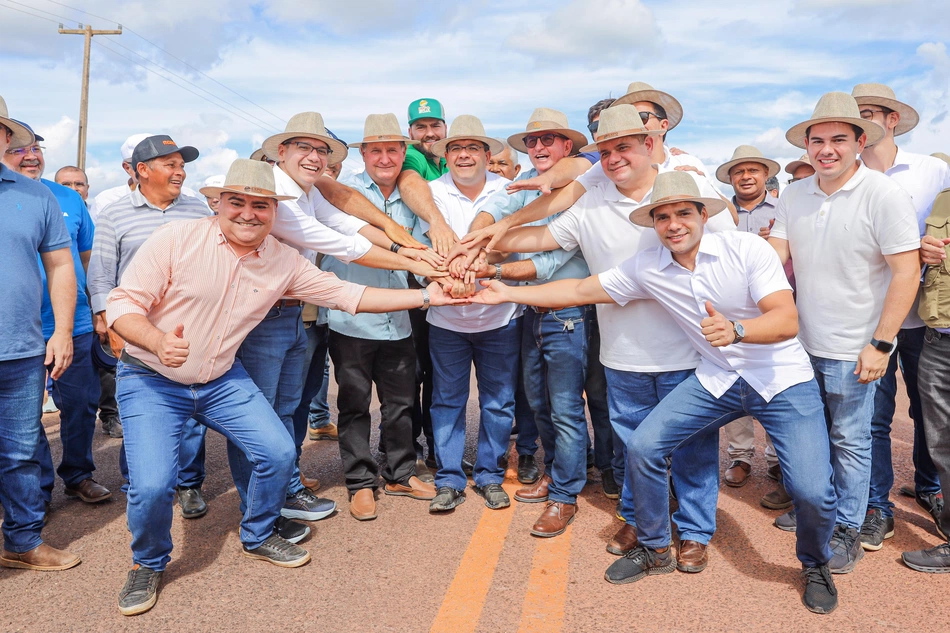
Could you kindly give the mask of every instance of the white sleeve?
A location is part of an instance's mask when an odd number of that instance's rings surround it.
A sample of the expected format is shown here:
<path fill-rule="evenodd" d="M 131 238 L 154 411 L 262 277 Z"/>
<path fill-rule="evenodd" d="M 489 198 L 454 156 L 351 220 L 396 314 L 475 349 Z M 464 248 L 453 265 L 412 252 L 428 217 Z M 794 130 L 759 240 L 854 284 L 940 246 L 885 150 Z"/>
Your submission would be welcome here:
<path fill-rule="evenodd" d="M 746 253 L 746 261 L 749 289 L 753 300 L 757 303 L 766 296 L 782 290 L 791 290 L 785 271 L 775 250 L 766 240 L 742 238 L 742 246 Z"/>
<path fill-rule="evenodd" d="M 706 228 L 711 233 L 728 230 L 735 230 L 737 227 L 728 208 L 709 218 Z M 711 184 L 706 178 L 694 172 L 689 172 L 698 186 L 701 197 L 722 199 L 722 197 L 718 189 Z"/>
<path fill-rule="evenodd" d="M 353 236 L 357 234 L 361 229 L 368 225 L 368 223 L 360 219 L 346 213 L 333 205 L 320 194 L 314 206 L 314 215 L 317 220 L 326 226 L 344 235 Z"/>
<path fill-rule="evenodd" d="M 583 174 L 576 178 L 576 182 L 580 184 L 588 191 L 608 181 L 608 179 L 603 169 L 601 162 L 597 161 Z"/>
<path fill-rule="evenodd" d="M 775 220 L 773 225 L 770 230 L 770 236 L 779 239 L 788 240 L 788 200 L 790 195 L 794 195 L 794 192 L 790 193 L 788 188 L 779 197 L 775 210 Z"/>
<path fill-rule="evenodd" d="M 348 263 L 365 255 L 372 248 L 372 243 L 361 235 L 355 234 L 350 237 L 328 227 L 316 219 L 303 212 L 295 201 L 286 201 L 279 203 L 275 220 L 271 232 L 273 236 L 293 245 L 335 257 L 343 262 Z"/>
<path fill-rule="evenodd" d="M 599 280 L 606 293 L 620 306 L 624 306 L 631 300 L 652 298 L 650 294 L 638 283 L 636 273 L 637 263 L 639 259 L 638 255 L 648 252 L 653 252 L 655 249 L 648 249 L 626 260 L 617 266 L 598 275 Z"/>
<path fill-rule="evenodd" d="M 547 227 L 553 237 L 562 249 L 570 251 L 579 247 L 578 237 L 581 220 L 584 209 L 576 204 L 563 212 L 547 225 Z"/>

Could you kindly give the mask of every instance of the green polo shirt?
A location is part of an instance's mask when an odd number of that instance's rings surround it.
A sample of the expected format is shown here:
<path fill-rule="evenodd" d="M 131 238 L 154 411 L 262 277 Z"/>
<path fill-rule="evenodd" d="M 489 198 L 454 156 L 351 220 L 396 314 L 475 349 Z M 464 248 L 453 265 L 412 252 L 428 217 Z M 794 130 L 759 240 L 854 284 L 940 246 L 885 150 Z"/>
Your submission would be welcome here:
<path fill-rule="evenodd" d="M 440 158 L 437 166 L 431 162 L 428 158 L 413 146 L 411 144 L 407 149 L 405 159 L 402 170 L 412 170 L 418 172 L 426 181 L 432 181 L 449 172 L 444 158 Z"/>

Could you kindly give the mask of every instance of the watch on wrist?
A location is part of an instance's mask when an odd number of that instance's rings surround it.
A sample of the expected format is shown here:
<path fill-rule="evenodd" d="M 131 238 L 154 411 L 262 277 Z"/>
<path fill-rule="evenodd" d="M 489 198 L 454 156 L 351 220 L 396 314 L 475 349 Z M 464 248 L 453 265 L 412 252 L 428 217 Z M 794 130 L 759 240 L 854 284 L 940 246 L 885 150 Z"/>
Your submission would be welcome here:
<path fill-rule="evenodd" d="M 495 270 L 495 274 L 493 277 L 494 280 L 498 280 L 498 281 L 502 280 L 502 265 L 497 263 L 495 265 L 494 263 Z"/>
<path fill-rule="evenodd" d="M 429 291 L 425 288 L 420 288 L 423 299 L 423 304 L 420 308 L 420 310 L 425 311 L 430 307 L 430 296 Z"/>
<path fill-rule="evenodd" d="M 740 343 L 744 339 L 746 334 L 743 325 L 738 321 L 733 321 L 733 329 L 735 337 L 733 344 Z"/>
<path fill-rule="evenodd" d="M 393 242 L 390 247 L 390 250 L 394 253 L 398 253 L 401 247 L 401 245 L 397 243 Z"/>
<path fill-rule="evenodd" d="M 895 347 L 893 343 L 888 341 L 882 341 L 875 338 L 871 338 L 870 345 L 879 351 L 885 353 L 891 353 Z"/>

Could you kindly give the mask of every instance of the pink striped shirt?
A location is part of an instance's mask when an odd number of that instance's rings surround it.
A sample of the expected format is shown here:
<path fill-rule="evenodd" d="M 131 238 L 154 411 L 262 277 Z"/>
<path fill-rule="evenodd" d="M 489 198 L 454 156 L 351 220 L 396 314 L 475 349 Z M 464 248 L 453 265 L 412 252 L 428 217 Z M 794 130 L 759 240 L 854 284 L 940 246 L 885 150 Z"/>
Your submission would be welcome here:
<path fill-rule="evenodd" d="M 120 285 L 108 294 L 106 316 L 110 326 L 123 314 L 145 315 L 153 325 L 164 332 L 173 332 L 179 323 L 184 324 L 184 338 L 190 342 L 189 356 L 181 368 L 164 367 L 153 353 L 128 343 L 125 351 L 169 379 L 183 384 L 206 383 L 219 377 L 231 368 L 237 351 L 246 336 L 265 316 L 276 301 L 286 297 L 354 314 L 366 287 L 340 280 L 333 274 L 320 271 L 294 249 L 268 236 L 257 250 L 241 257 L 236 255 L 220 230 L 216 217 L 170 223 L 155 231 L 141 247 L 122 277 Z"/>

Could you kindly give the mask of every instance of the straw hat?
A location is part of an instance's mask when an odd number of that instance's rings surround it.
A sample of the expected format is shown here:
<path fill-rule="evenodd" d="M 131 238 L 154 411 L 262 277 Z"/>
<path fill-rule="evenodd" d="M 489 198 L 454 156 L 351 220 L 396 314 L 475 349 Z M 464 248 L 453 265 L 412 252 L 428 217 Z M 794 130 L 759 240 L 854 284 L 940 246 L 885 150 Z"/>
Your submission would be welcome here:
<path fill-rule="evenodd" d="M 634 106 L 625 104 L 620 106 L 612 106 L 604 110 L 601 114 L 597 131 L 594 134 L 594 143 L 585 146 L 580 149 L 581 152 L 587 152 L 598 151 L 598 143 L 625 136 L 637 135 L 652 136 L 658 136 L 664 133 L 660 130 L 646 130 L 637 110 Z"/>
<path fill-rule="evenodd" d="M 650 204 L 641 206 L 630 214 L 630 220 L 635 224 L 646 227 L 654 227 L 654 222 L 650 214 L 655 208 L 668 204 L 679 202 L 696 202 L 705 205 L 709 218 L 727 208 L 726 203 L 722 199 L 701 197 L 696 181 L 688 172 L 678 171 L 670 171 L 658 174 L 655 180 L 651 196 Z"/>
<path fill-rule="evenodd" d="M 666 112 L 669 123 L 668 130 L 672 130 L 681 122 L 683 115 L 683 109 L 680 103 L 671 94 L 656 90 L 651 86 L 643 82 L 633 82 L 628 85 L 626 94 L 615 100 L 610 107 L 614 107 L 621 104 L 631 104 L 642 101 L 647 101 L 660 105 Z"/>
<path fill-rule="evenodd" d="M 576 154 L 587 142 L 586 135 L 580 132 L 569 128 L 567 116 L 562 112 L 548 108 L 536 108 L 532 114 L 529 120 L 524 133 L 519 133 L 509 136 L 507 140 L 508 144 L 520 152 L 527 153 L 527 149 L 524 140 L 529 134 L 541 134 L 545 132 L 554 132 L 570 139 L 573 143 L 572 154 Z"/>
<path fill-rule="evenodd" d="M 225 193 L 234 193 L 256 197 L 273 199 L 277 201 L 290 200 L 295 196 L 276 195 L 276 191 L 273 168 L 265 162 L 246 159 L 237 159 L 231 164 L 222 186 L 209 186 L 199 189 L 200 193 L 211 198 L 216 198 Z"/>
<path fill-rule="evenodd" d="M 263 161 L 269 157 L 264 153 L 263 148 L 259 148 L 253 152 L 249 157 L 250 160 L 259 161 Z"/>
<path fill-rule="evenodd" d="M 396 115 L 390 113 L 388 114 L 369 114 L 365 120 L 364 129 L 364 136 L 362 141 L 349 144 L 348 147 L 355 148 L 359 148 L 362 144 L 378 142 L 403 142 L 409 144 L 418 144 L 419 141 L 412 140 L 402 134 Z"/>
<path fill-rule="evenodd" d="M 942 160 L 948 164 L 949 166 L 950 164 L 950 155 L 941 152 L 937 152 L 932 154 L 931 155 L 931 156 Z"/>
<path fill-rule="evenodd" d="M 276 160 L 279 146 L 290 139 L 301 137 L 318 139 L 326 143 L 332 151 L 328 158 L 328 165 L 341 163 L 346 159 L 348 152 L 347 145 L 330 135 L 327 131 L 321 114 L 314 112 L 305 112 L 294 115 L 287 124 L 284 132 L 271 136 L 263 142 L 262 149 L 265 155 Z"/>
<path fill-rule="evenodd" d="M 808 154 L 806 153 L 801 156 L 798 160 L 789 162 L 785 168 L 785 172 L 791 175 L 794 175 L 794 173 L 799 167 L 806 166 L 812 167 Z"/>
<path fill-rule="evenodd" d="M 445 156 L 447 146 L 453 141 L 469 139 L 481 141 L 489 146 L 489 150 L 494 154 L 502 152 L 504 147 L 499 141 L 486 135 L 482 122 L 477 117 L 470 115 L 459 115 L 452 123 L 447 137 L 433 144 L 430 149 L 431 153 L 437 156 Z"/>
<path fill-rule="evenodd" d="M 26 127 L 20 123 L 10 118 L 5 101 L 0 95 L 0 123 L 10 129 L 13 133 L 11 140 L 10 147 L 12 149 L 31 146 L 35 141 L 34 134 Z"/>
<path fill-rule="evenodd" d="M 857 103 L 852 96 L 842 92 L 830 92 L 823 95 L 816 106 L 811 118 L 792 127 L 786 133 L 786 139 L 793 145 L 802 149 L 806 148 L 805 137 L 805 131 L 810 127 L 816 124 L 831 122 L 838 122 L 855 125 L 863 129 L 867 137 L 867 146 L 873 145 L 884 137 L 884 131 L 881 126 L 871 121 L 861 119 Z"/>
<path fill-rule="evenodd" d="M 764 165 L 768 171 L 767 179 L 775 176 L 780 170 L 780 165 L 776 161 L 765 158 L 762 154 L 756 147 L 749 145 L 740 145 L 735 150 L 731 160 L 718 167 L 716 172 L 716 176 L 718 180 L 726 184 L 731 184 L 729 172 L 733 166 L 745 162 L 754 162 Z"/>
<path fill-rule="evenodd" d="M 897 100 L 894 91 L 886 85 L 875 83 L 863 83 L 855 86 L 851 94 L 859 106 L 865 104 L 881 106 L 900 113 L 900 120 L 894 131 L 895 137 L 904 134 L 916 127 L 919 121 L 919 116 L 915 109 L 908 105 Z"/>

